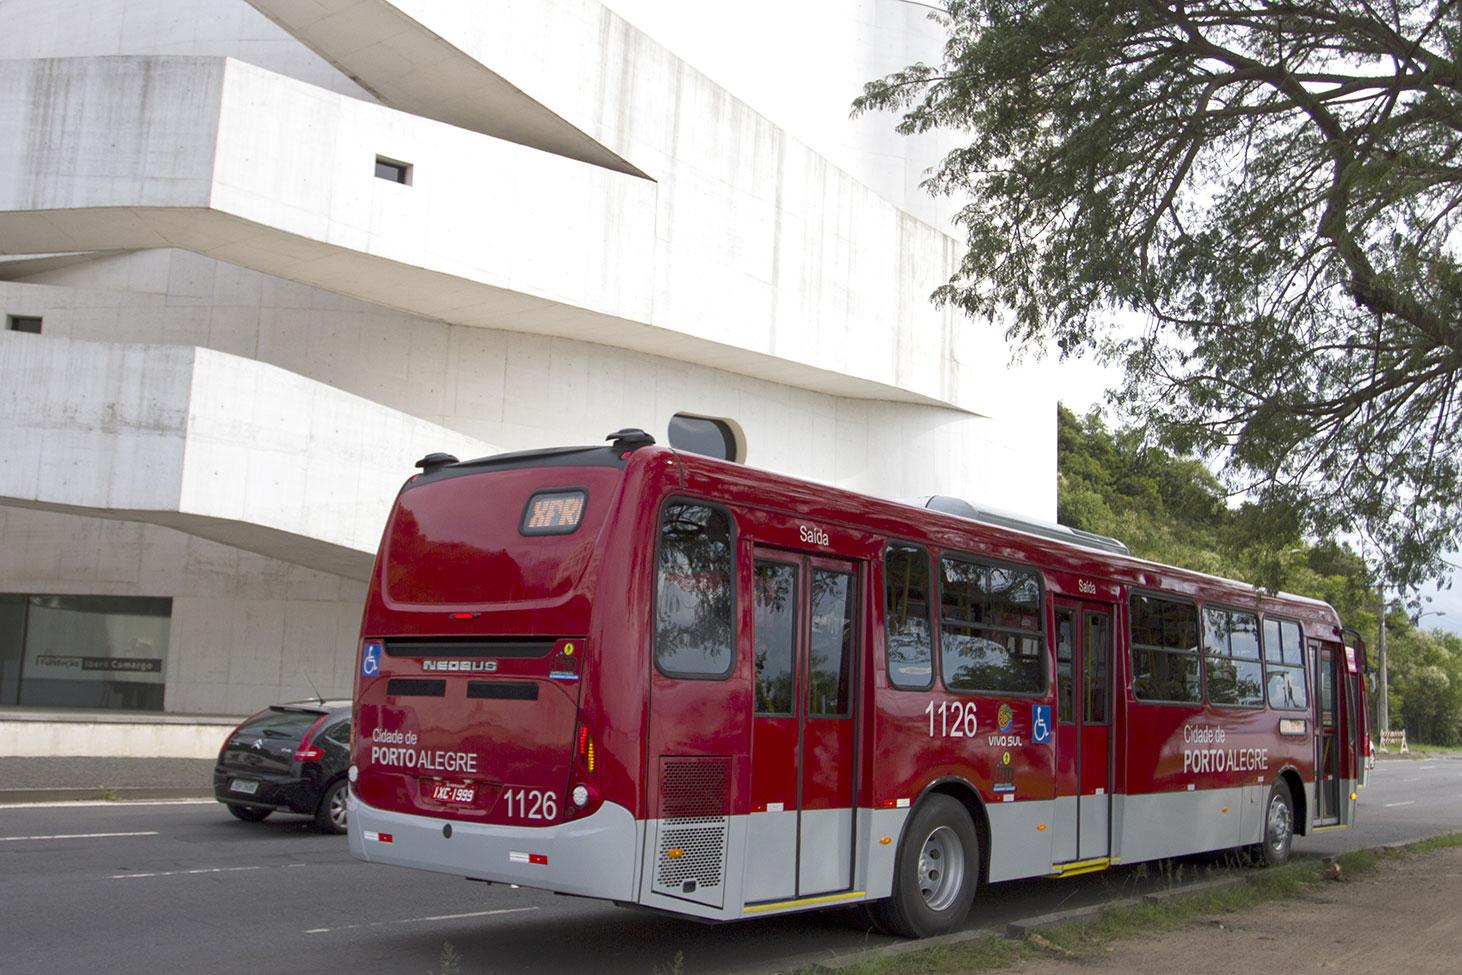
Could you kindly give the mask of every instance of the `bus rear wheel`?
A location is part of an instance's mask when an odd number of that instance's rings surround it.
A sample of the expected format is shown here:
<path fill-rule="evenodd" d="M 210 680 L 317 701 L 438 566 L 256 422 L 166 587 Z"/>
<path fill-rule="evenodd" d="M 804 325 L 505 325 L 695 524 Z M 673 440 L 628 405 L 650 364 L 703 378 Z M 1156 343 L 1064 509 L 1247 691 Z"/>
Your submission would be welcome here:
<path fill-rule="evenodd" d="M 1262 841 L 1251 848 L 1252 855 L 1262 866 L 1279 866 L 1289 861 L 1294 831 L 1294 809 L 1290 788 L 1286 782 L 1279 780 L 1272 787 L 1266 807 L 1264 836 Z"/>
<path fill-rule="evenodd" d="M 927 797 L 914 812 L 905 829 L 896 858 L 892 897 L 869 905 L 867 913 L 881 930 L 906 937 L 926 938 L 951 932 L 964 920 L 973 902 L 980 875 L 980 856 L 977 832 L 964 805 L 949 796 L 938 794 Z"/>

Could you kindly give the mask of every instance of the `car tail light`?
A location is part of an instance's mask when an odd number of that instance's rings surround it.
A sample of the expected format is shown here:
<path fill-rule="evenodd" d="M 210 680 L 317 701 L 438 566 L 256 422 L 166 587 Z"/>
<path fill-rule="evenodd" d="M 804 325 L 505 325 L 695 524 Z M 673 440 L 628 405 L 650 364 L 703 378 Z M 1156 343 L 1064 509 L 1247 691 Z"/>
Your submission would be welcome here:
<path fill-rule="evenodd" d="M 311 744 L 311 738 L 329 715 L 325 714 L 320 716 L 307 730 L 301 740 L 300 745 L 294 750 L 293 759 L 301 762 L 318 761 L 324 756 L 324 750 L 318 746 Z"/>

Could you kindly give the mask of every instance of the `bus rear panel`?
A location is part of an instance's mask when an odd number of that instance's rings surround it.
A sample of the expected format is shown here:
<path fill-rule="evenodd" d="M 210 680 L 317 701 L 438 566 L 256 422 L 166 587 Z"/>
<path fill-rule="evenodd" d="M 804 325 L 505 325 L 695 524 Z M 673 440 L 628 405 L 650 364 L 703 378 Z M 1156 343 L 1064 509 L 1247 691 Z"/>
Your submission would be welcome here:
<path fill-rule="evenodd" d="M 625 793 L 626 768 L 605 769 L 602 732 L 579 717 L 602 658 L 590 621 L 594 595 L 614 583 L 612 513 L 621 502 L 624 459 L 609 447 L 504 458 L 428 471 L 407 483 L 388 522 L 369 589 L 356 685 L 351 847 L 360 859 L 612 899 L 632 899 L 638 831 L 632 802 L 607 800 L 605 789 Z"/>

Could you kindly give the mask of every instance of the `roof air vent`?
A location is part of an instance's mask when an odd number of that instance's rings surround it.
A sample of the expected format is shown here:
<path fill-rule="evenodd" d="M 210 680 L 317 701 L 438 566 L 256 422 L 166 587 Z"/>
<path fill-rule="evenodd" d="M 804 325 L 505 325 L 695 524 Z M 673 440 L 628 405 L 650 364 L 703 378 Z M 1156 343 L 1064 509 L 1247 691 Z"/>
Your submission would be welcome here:
<path fill-rule="evenodd" d="M 424 473 L 431 473 L 449 464 L 458 463 L 458 458 L 451 454 L 440 452 L 434 452 L 417 461 L 414 466 L 421 468 Z"/>
<path fill-rule="evenodd" d="M 605 439 L 612 441 L 612 447 L 617 450 L 624 449 L 632 451 L 642 447 L 652 445 L 656 442 L 653 436 L 641 429 L 635 428 L 624 428 L 608 435 Z"/>

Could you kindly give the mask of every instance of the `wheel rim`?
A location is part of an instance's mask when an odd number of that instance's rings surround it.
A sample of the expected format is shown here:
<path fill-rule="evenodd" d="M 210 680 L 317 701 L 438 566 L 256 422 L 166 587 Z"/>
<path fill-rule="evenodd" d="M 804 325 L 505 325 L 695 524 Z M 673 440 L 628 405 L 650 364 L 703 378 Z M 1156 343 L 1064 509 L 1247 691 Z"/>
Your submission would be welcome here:
<path fill-rule="evenodd" d="M 345 828 L 347 823 L 346 800 L 346 790 L 342 788 L 336 791 L 331 797 L 329 807 L 329 816 L 333 824 L 338 828 Z"/>
<path fill-rule="evenodd" d="M 1292 816 L 1288 805 L 1279 796 L 1275 796 L 1271 801 L 1268 814 L 1268 832 L 1270 849 L 1277 853 L 1283 851 L 1288 845 L 1292 832 Z"/>
<path fill-rule="evenodd" d="M 926 907 L 934 911 L 946 910 L 956 898 L 963 885 L 965 867 L 962 843 L 954 830 L 942 826 L 931 832 L 922 845 L 918 862 L 920 893 Z"/>

